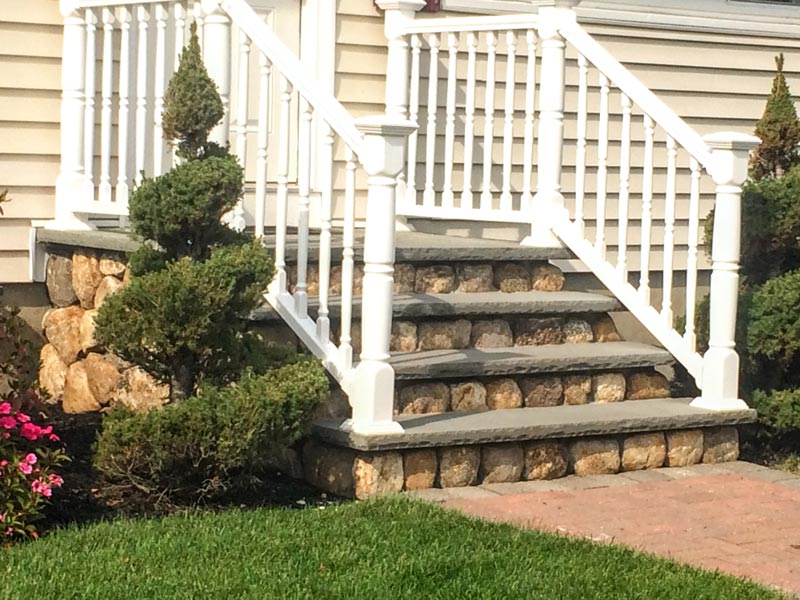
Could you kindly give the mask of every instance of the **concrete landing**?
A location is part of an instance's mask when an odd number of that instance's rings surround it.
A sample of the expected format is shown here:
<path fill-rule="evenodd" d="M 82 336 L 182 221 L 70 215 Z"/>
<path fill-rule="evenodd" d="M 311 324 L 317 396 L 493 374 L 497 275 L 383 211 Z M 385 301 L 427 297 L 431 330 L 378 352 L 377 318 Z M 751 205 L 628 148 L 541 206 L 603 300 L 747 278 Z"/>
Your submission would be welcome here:
<path fill-rule="evenodd" d="M 650 345 L 630 342 L 609 342 L 604 343 L 569 344 L 536 346 L 521 346 L 505 348 L 446 350 L 400 353 L 393 355 L 390 360 L 398 380 L 505 375 L 516 375 L 561 372 L 578 372 L 599 370 L 644 368 L 671 364 L 674 360 L 667 351 Z"/>
<path fill-rule="evenodd" d="M 402 416 L 397 419 L 404 428 L 402 433 L 369 436 L 341 431 L 340 422 L 328 421 L 317 423 L 312 431 L 314 436 L 329 443 L 366 451 L 478 444 L 592 436 L 735 425 L 755 422 L 756 412 L 752 409 L 720 412 L 690 407 L 688 399 L 667 398 L 604 404 L 511 409 L 471 413 L 452 412 L 433 415 Z"/>

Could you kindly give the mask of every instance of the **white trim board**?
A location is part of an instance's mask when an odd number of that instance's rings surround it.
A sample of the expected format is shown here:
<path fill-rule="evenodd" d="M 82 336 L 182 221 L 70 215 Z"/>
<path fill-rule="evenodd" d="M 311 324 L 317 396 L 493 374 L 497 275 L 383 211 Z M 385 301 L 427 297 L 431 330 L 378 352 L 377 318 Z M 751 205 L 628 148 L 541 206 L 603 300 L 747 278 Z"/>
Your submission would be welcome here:
<path fill-rule="evenodd" d="M 666 0 L 659 3 L 654 0 L 639 1 L 631 0 L 596 0 L 583 2 L 576 9 L 579 22 L 700 32 L 800 38 L 800 6 L 787 6 L 735 0 Z M 541 2 L 517 0 L 442 0 L 442 9 L 447 11 L 492 14 L 538 12 Z"/>

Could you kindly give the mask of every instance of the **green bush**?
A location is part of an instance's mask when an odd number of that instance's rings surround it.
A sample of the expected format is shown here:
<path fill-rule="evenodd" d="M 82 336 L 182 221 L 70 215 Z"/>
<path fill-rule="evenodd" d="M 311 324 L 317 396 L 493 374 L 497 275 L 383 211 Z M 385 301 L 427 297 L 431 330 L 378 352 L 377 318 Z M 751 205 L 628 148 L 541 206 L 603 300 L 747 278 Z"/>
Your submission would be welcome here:
<path fill-rule="evenodd" d="M 328 393 L 328 381 L 322 366 L 317 361 L 301 361 L 258 375 L 248 372 L 234 385 L 222 388 L 202 386 L 196 395 L 180 403 L 171 404 L 145 414 L 114 410 L 105 417 L 95 456 L 95 466 L 112 481 L 130 483 L 154 493 L 200 496 L 224 489 L 242 475 L 256 475 L 268 468 L 275 452 L 297 440 L 306 431 L 312 412 Z"/>
<path fill-rule="evenodd" d="M 777 70 L 764 112 L 756 127 L 755 134 L 762 140 L 762 144 L 753 152 L 750 162 L 750 174 L 753 179 L 758 180 L 769 177 L 779 177 L 799 162 L 798 147 L 800 143 L 800 122 L 783 72 L 784 60 L 783 53 L 775 58 Z"/>
<path fill-rule="evenodd" d="M 781 435 L 794 433 L 800 430 L 800 389 L 788 389 L 769 392 L 758 390 L 753 394 L 751 405 L 758 411 L 760 422 L 771 428 L 775 434 Z"/>

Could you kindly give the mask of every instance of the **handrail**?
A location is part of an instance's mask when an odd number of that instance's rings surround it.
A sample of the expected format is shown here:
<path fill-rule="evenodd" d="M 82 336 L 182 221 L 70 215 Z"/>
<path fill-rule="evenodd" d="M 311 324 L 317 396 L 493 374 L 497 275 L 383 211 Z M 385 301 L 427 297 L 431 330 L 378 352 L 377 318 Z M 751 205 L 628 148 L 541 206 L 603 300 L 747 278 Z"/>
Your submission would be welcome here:
<path fill-rule="evenodd" d="M 575 21 L 567 23 L 559 28 L 559 33 L 579 52 L 601 72 L 606 76 L 627 96 L 660 126 L 681 146 L 707 170 L 711 167 L 712 163 L 710 150 L 699 134 L 695 131 L 624 66 L 596 41 Z"/>
<path fill-rule="evenodd" d="M 403 35 L 428 33 L 471 32 L 536 28 L 538 24 L 538 16 L 534 14 L 515 14 L 509 15 L 472 17 L 419 19 L 402 26 L 398 31 Z"/>
<path fill-rule="evenodd" d="M 122 6 L 135 4 L 140 5 L 150 4 L 169 3 L 173 4 L 185 1 L 183 0 L 61 0 L 61 7 L 62 13 L 65 11 L 70 12 L 74 10 L 93 8 L 100 8 Z"/>
<path fill-rule="evenodd" d="M 356 127 L 353 117 L 333 95 L 321 89 L 318 82 L 305 76 L 302 63 L 258 16 L 245 0 L 223 0 L 219 5 L 231 18 L 234 23 L 248 36 L 252 42 L 271 62 L 332 129 L 360 159 L 363 158 L 363 136 Z"/>

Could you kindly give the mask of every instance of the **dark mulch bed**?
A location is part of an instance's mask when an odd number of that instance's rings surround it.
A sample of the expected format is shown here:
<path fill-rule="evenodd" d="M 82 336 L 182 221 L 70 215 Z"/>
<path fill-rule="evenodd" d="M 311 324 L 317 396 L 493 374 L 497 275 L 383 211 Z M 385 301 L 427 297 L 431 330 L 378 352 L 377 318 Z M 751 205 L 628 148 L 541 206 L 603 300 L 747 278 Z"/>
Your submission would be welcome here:
<path fill-rule="evenodd" d="M 70 524 L 84 524 L 116 518 L 148 518 L 162 516 L 191 509 L 198 511 L 217 511 L 231 508 L 268 507 L 299 508 L 332 504 L 340 501 L 280 472 L 266 473 L 220 495 L 196 503 L 147 492 L 130 485 L 121 485 L 107 481 L 92 466 L 93 446 L 102 425 L 102 415 L 97 413 L 75 415 L 63 413 L 58 407 L 47 407 L 48 420 L 61 437 L 67 454 L 71 460 L 58 469 L 65 482 L 63 487 L 55 493 L 39 527 L 41 533 Z"/>

